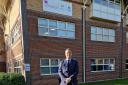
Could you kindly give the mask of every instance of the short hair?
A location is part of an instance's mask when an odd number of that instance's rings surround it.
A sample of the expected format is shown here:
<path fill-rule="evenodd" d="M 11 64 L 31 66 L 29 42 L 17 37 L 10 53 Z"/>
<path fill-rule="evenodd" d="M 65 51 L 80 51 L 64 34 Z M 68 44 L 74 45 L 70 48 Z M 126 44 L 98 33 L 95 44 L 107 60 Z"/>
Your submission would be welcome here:
<path fill-rule="evenodd" d="M 72 51 L 70 48 L 65 48 L 67 49 L 65 51 L 69 50 L 67 51 Z"/>

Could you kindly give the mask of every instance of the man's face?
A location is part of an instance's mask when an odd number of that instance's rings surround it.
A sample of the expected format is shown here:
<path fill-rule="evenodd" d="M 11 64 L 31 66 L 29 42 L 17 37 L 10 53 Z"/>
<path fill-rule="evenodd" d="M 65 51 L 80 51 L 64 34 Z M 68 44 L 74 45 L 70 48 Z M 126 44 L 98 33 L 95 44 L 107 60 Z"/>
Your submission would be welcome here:
<path fill-rule="evenodd" d="M 70 50 L 66 50 L 65 53 L 65 55 L 67 59 L 71 58 L 72 54 L 72 51 Z"/>

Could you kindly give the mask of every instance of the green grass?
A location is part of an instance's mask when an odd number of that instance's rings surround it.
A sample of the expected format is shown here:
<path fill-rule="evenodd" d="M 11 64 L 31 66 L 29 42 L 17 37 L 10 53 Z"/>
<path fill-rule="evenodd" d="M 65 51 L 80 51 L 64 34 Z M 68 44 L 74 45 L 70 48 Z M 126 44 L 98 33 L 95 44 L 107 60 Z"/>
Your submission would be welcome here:
<path fill-rule="evenodd" d="M 83 84 L 78 84 L 81 85 L 128 85 L 128 79 L 118 79 L 116 80 L 112 80 L 106 81 L 96 82 Z"/>

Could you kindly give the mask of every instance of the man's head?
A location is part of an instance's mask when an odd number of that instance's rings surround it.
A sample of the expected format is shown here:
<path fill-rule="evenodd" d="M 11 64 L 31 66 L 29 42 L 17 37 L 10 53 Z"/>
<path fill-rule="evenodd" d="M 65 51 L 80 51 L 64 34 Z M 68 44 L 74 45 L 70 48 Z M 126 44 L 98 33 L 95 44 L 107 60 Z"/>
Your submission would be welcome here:
<path fill-rule="evenodd" d="M 72 52 L 70 48 L 67 48 L 65 51 L 65 53 L 66 59 L 70 59 L 72 56 Z"/>

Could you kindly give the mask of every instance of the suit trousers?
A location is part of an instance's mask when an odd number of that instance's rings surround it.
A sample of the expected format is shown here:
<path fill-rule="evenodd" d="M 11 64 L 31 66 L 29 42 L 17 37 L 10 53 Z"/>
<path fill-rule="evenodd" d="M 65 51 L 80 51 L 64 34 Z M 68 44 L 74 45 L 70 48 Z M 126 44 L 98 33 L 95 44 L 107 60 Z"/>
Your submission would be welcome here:
<path fill-rule="evenodd" d="M 72 85 L 72 82 L 70 82 L 66 85 Z"/>

